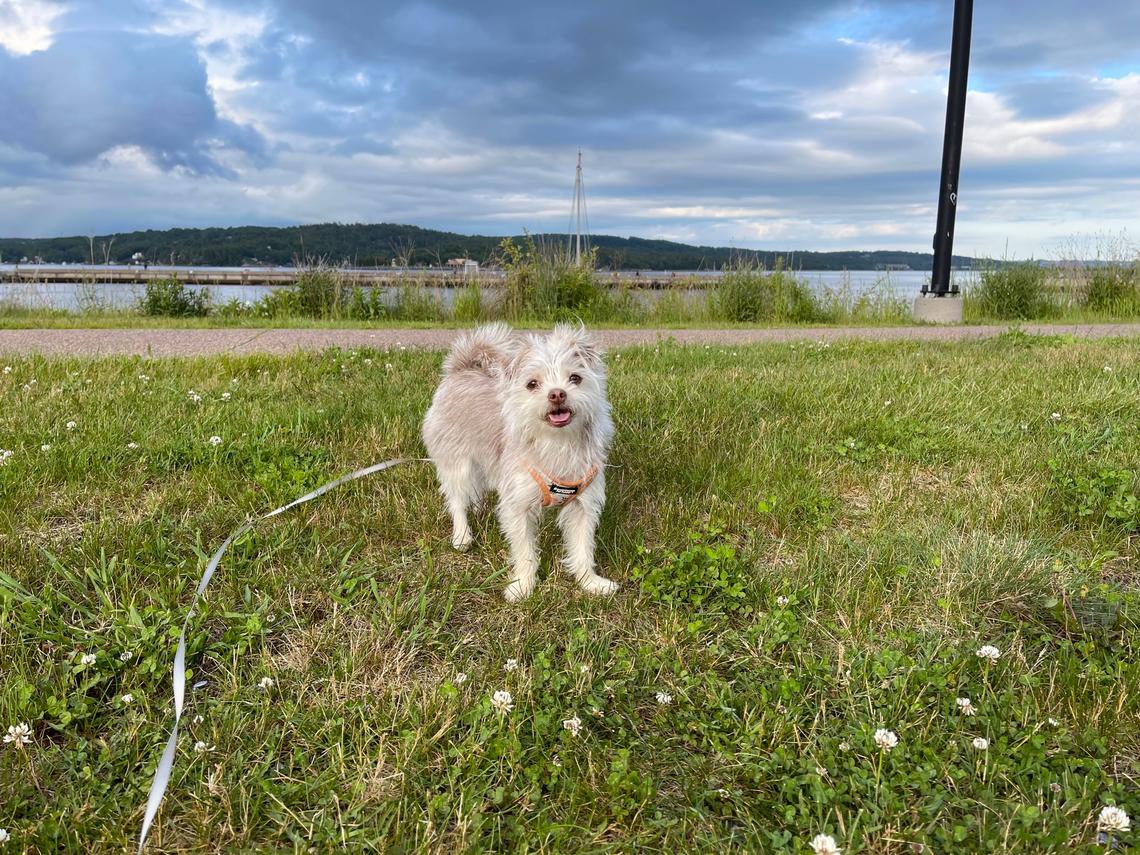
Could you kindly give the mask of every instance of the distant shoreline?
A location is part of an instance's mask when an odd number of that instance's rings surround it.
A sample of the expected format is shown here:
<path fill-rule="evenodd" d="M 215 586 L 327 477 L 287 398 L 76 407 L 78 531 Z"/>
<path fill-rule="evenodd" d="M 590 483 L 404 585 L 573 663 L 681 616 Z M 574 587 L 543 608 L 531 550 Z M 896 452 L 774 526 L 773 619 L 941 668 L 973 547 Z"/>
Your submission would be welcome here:
<path fill-rule="evenodd" d="M 40 258 L 49 263 L 125 262 L 136 256 L 154 263 L 206 266 L 292 265 L 298 262 L 369 267 L 445 265 L 449 259 L 470 258 L 485 266 L 498 256 L 504 239 L 521 246 L 532 239 L 541 254 L 564 255 L 569 235 L 553 233 L 507 236 L 467 235 L 400 224 L 349 224 L 325 223 L 284 227 L 240 226 L 236 227 L 152 230 L 40 238 L 0 238 L 0 263 Z M 598 251 L 597 266 L 601 269 L 687 271 L 717 270 L 740 262 L 772 268 L 781 263 L 791 269 L 815 270 L 874 269 L 901 265 L 917 271 L 931 268 L 932 253 L 897 250 L 773 250 L 685 244 L 673 241 L 599 234 L 589 236 L 590 245 Z M 999 266 L 1006 262 L 955 255 L 953 261 L 960 268 Z"/>

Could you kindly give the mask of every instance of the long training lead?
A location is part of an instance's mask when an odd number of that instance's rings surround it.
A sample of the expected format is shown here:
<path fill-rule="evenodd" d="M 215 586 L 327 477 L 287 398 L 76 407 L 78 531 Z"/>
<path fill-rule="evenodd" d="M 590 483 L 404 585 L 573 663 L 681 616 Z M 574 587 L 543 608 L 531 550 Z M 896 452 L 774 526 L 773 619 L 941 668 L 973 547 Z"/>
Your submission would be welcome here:
<path fill-rule="evenodd" d="M 208 562 L 182 626 L 175 655 L 172 678 L 174 701 L 174 722 L 151 785 L 140 835 L 138 852 L 142 853 L 147 837 L 167 789 L 173 768 L 177 745 L 178 728 L 183 709 L 185 690 L 186 631 L 200 599 L 206 590 L 224 554 L 236 539 L 252 528 L 255 523 L 275 516 L 318 497 L 344 484 L 407 462 L 431 462 L 426 458 L 400 458 L 382 462 L 350 473 L 320 487 L 287 504 L 243 524 L 227 537 Z"/>

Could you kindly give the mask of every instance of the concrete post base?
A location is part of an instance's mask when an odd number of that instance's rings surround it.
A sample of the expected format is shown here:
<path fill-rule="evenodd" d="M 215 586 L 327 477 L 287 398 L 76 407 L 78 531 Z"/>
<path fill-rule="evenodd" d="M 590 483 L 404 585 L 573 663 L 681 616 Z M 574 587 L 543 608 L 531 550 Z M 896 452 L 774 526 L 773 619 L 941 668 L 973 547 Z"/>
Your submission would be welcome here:
<path fill-rule="evenodd" d="M 913 307 L 913 317 L 915 321 L 920 322 L 938 324 L 961 324 L 963 319 L 963 300 L 961 294 L 954 294 L 943 296 L 936 296 L 932 294 L 924 295 L 919 294 L 915 299 Z"/>

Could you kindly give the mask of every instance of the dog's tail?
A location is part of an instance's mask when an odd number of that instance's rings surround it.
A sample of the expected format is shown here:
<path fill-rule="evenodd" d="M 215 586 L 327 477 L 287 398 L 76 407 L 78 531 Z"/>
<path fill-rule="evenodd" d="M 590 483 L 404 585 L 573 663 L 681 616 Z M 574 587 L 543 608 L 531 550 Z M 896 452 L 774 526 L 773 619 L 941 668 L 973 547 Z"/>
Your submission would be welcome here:
<path fill-rule="evenodd" d="M 484 325 L 463 334 L 454 342 L 443 366 L 445 375 L 467 370 L 474 370 L 489 374 L 493 373 L 495 369 L 507 363 L 517 348 L 517 341 L 513 330 L 505 323 L 498 322 Z"/>

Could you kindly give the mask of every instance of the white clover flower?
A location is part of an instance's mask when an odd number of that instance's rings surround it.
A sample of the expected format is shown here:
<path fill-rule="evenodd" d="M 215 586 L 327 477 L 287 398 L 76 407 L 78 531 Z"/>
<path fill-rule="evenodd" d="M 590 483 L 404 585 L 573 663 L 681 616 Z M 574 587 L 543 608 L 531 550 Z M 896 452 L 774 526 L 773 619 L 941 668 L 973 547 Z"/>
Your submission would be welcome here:
<path fill-rule="evenodd" d="M 822 778 L 827 777 L 828 775 L 828 771 L 825 767 L 816 765 L 815 770 L 816 774 Z"/>
<path fill-rule="evenodd" d="M 139 444 L 133 441 L 126 444 L 126 448 L 130 450 L 134 450 L 139 448 Z"/>
<path fill-rule="evenodd" d="M 9 832 L 5 828 L 0 828 L 0 845 L 6 844 L 9 840 L 10 836 Z M 7 373 L 11 369 L 6 369 L 5 373 Z"/>
<path fill-rule="evenodd" d="M 199 714 L 193 717 L 192 722 L 194 725 L 200 724 L 204 721 L 204 717 Z"/>
<path fill-rule="evenodd" d="M 1103 368 L 1103 372 L 1106 373 L 1110 373 L 1114 370 L 1113 369 L 1111 365 L 1105 365 Z"/>
<path fill-rule="evenodd" d="M 77 421 L 71 420 L 65 424 L 65 428 L 68 432 L 74 430 L 77 426 Z"/>
<path fill-rule="evenodd" d="M 776 598 L 777 605 L 781 608 L 787 606 L 790 601 L 787 596 L 782 595 Z"/>
<path fill-rule="evenodd" d="M 819 834 L 812 839 L 809 844 L 812 850 L 815 855 L 841 855 L 841 850 L 834 838 L 828 835 Z"/>
<path fill-rule="evenodd" d="M 126 662 L 130 661 L 134 657 L 134 653 L 131 651 L 123 651 L 119 657 L 121 661 Z"/>
<path fill-rule="evenodd" d="M 11 374 L 13 370 L 11 366 L 4 366 L 3 370 L 4 375 Z"/>
<path fill-rule="evenodd" d="M 663 705 L 669 705 L 672 701 L 672 696 L 668 693 L 664 691 L 658 691 L 655 696 L 658 704 Z"/>
<path fill-rule="evenodd" d="M 1104 830 L 1122 832 L 1130 829 L 1130 819 L 1127 813 L 1122 809 L 1116 806 L 1105 806 L 1101 811 L 1098 817 L 1098 827 Z"/>
<path fill-rule="evenodd" d="M 562 767 L 562 762 L 559 755 L 556 753 L 552 755 L 551 761 L 553 766 L 558 767 Z"/>
<path fill-rule="evenodd" d="M 20 723 L 20 724 L 8 726 L 7 733 L 3 738 L 3 742 L 13 744 L 15 748 L 20 748 L 32 742 L 32 734 L 30 726 L 26 723 Z"/>
<path fill-rule="evenodd" d="M 579 669 L 580 673 L 584 675 L 590 672 L 590 666 L 586 664 L 582 664 Z"/>
<path fill-rule="evenodd" d="M 1061 413 L 1057 412 L 1052 412 L 1050 416 L 1050 420 L 1054 422 L 1060 421 L 1062 417 Z"/>
<path fill-rule="evenodd" d="M 95 653 L 86 653 L 81 655 L 80 660 L 80 664 L 85 666 L 90 665 L 95 663 L 97 657 Z"/>
<path fill-rule="evenodd" d="M 454 682 L 456 686 L 461 685 L 468 680 L 468 675 L 464 672 L 458 672 L 454 678 Z"/>
<path fill-rule="evenodd" d="M 882 751 L 889 751 L 898 745 L 899 740 L 895 732 L 881 727 L 874 732 L 874 741 Z"/>
<path fill-rule="evenodd" d="M 581 721 L 575 714 L 575 716 L 562 722 L 563 729 L 570 731 L 572 736 L 577 737 L 581 729 Z"/>
<path fill-rule="evenodd" d="M 986 751 L 989 746 L 989 740 L 983 737 L 975 737 L 972 741 L 972 747 L 979 751 Z"/>
<path fill-rule="evenodd" d="M 12 450 L 0 449 L 0 466 L 7 465 L 9 460 L 13 455 Z"/>
<path fill-rule="evenodd" d="M 231 379 L 231 385 L 236 386 L 237 386 L 239 382 L 237 377 Z"/>
<path fill-rule="evenodd" d="M 1057 782 L 1052 782 L 1050 785 L 1050 791 L 1055 794 L 1062 793 L 1062 786 Z"/>
<path fill-rule="evenodd" d="M 845 752 L 850 750 L 850 744 L 846 741 L 841 741 L 838 746 L 840 750 Z"/>
<path fill-rule="evenodd" d="M 974 716 L 976 713 L 976 709 L 969 698 L 964 698 L 960 697 L 956 699 L 956 704 L 960 713 L 966 716 Z"/>
<path fill-rule="evenodd" d="M 228 401 L 232 397 L 232 393 L 227 391 L 221 394 L 221 401 Z"/>
<path fill-rule="evenodd" d="M 51 451 L 50 450 L 52 446 L 46 443 L 41 445 L 40 450 L 43 452 Z"/>
<path fill-rule="evenodd" d="M 199 394 L 194 390 L 192 389 L 188 391 L 187 396 L 192 402 L 197 403 L 201 402 L 202 399 L 200 394 Z"/>
<path fill-rule="evenodd" d="M 1059 726 L 1059 721 L 1053 717 L 1049 717 L 1047 720 L 1049 725 L 1053 727 Z"/>
<path fill-rule="evenodd" d="M 150 380 L 149 376 L 145 374 L 140 374 L 136 376 L 138 380 L 144 382 L 144 383 Z"/>
<path fill-rule="evenodd" d="M 998 648 L 992 645 L 984 645 L 976 651 L 976 656 L 984 660 L 991 662 L 996 662 L 1002 654 Z"/>
<path fill-rule="evenodd" d="M 505 661 L 504 668 L 507 672 L 514 671 L 518 669 L 518 660 L 514 658 L 510 658 Z"/>
<path fill-rule="evenodd" d="M 264 676 L 258 683 L 258 688 L 264 691 L 268 691 L 273 687 L 274 683 L 273 679 L 268 676 Z"/>
<path fill-rule="evenodd" d="M 505 690 L 497 690 L 492 696 L 492 707 L 499 713 L 503 715 L 510 713 L 513 709 L 513 699 L 511 693 Z"/>
<path fill-rule="evenodd" d="M 388 370 L 392 370 L 393 368 L 393 364 L 391 363 L 386 363 L 385 365 L 385 369 Z"/>
<path fill-rule="evenodd" d="M 126 693 L 121 696 L 120 700 L 122 704 L 127 705 L 131 704 L 134 700 L 133 694 L 129 693 Z"/>
<path fill-rule="evenodd" d="M 590 715 L 596 718 L 604 718 L 605 712 L 597 707 L 591 707 L 590 711 Z"/>
<path fill-rule="evenodd" d="M 195 752 L 200 754 L 205 753 L 211 750 L 211 746 L 208 746 L 206 742 L 200 740 L 196 741 L 193 747 Z"/>
<path fill-rule="evenodd" d="M 215 435 L 210 437 L 208 441 L 212 446 L 216 446 L 222 443 L 222 437 Z"/>

